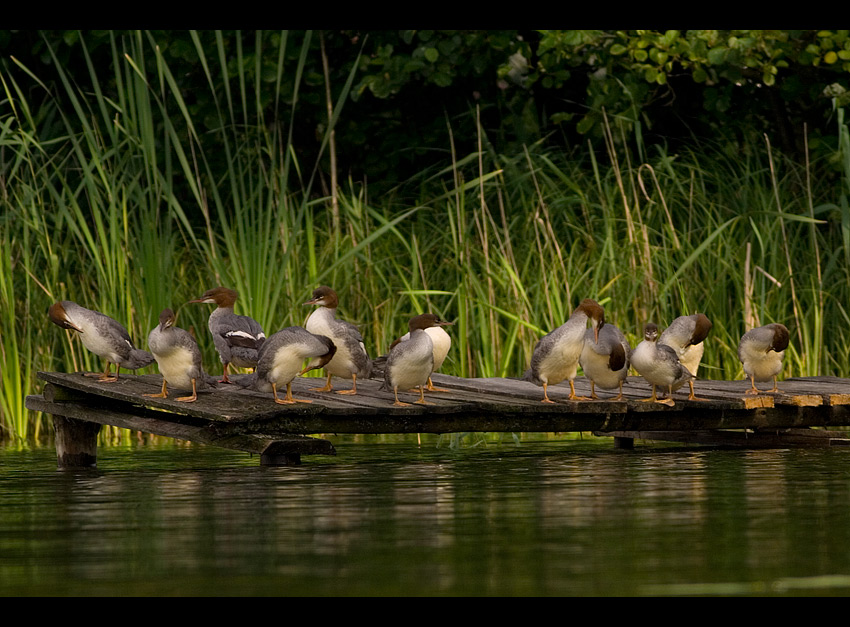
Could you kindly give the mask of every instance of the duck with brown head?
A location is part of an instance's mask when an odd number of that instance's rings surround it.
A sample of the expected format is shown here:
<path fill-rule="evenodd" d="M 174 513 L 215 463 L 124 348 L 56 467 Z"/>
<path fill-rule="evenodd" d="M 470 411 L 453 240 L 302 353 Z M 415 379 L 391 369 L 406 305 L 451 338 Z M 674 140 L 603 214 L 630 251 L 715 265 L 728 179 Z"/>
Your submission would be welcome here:
<path fill-rule="evenodd" d="M 135 370 L 151 365 L 155 358 L 148 352 L 135 347 L 125 327 L 113 319 L 99 312 L 87 309 L 71 301 L 59 301 L 50 306 L 48 310 L 48 317 L 55 324 L 62 328 L 76 332 L 84 346 L 93 353 L 107 361 L 104 373 L 87 373 L 86 376 L 97 377 L 100 382 L 114 382 L 118 380 L 120 368 Z M 116 364 L 115 376 L 110 375 L 110 364 Z"/>
<path fill-rule="evenodd" d="M 424 390 L 434 367 L 433 341 L 426 330 L 432 328 L 449 324 L 430 312 L 412 317 L 409 323 L 409 339 L 395 343 L 388 354 L 384 376 L 384 383 L 381 389 L 394 392 L 395 401 L 393 405 L 402 406 L 409 405 L 398 400 L 398 389 L 405 390 L 418 387 L 420 398 L 415 403 L 428 404 L 424 397 Z"/>
<path fill-rule="evenodd" d="M 590 321 L 594 342 L 598 341 L 598 332 L 605 326 L 603 309 L 595 300 L 585 298 L 573 312 L 567 322 L 545 336 L 538 342 L 533 350 L 530 367 L 523 376 L 523 380 L 532 382 L 543 387 L 543 402 L 552 403 L 548 396 L 548 387 L 568 379 L 570 387 L 569 400 L 590 400 L 576 395 L 574 380 L 577 374 L 580 357 L 584 348 L 587 325 Z"/>
<path fill-rule="evenodd" d="M 327 376 L 326 385 L 321 388 L 316 388 L 315 391 L 328 392 L 332 391 L 332 376 L 352 380 L 352 389 L 338 391 L 339 394 L 357 394 L 357 379 L 368 379 L 372 371 L 372 362 L 366 351 L 362 335 L 354 324 L 337 318 L 337 309 L 340 302 L 335 291 L 328 286 L 322 286 L 314 290 L 311 299 L 303 304 L 317 307 L 310 315 L 305 324 L 306 330 L 317 335 L 322 335 L 331 339 L 337 349 L 333 357 L 324 367 Z"/>
<path fill-rule="evenodd" d="M 265 335 L 260 324 L 250 317 L 233 313 L 238 294 L 235 290 L 223 287 L 216 287 L 205 292 L 201 297 L 188 301 L 190 303 L 206 303 L 218 305 L 209 316 L 208 325 L 214 344 L 223 365 L 223 375 L 220 383 L 229 383 L 228 370 L 230 365 L 243 368 L 256 368 L 259 350 L 265 340 Z"/>
<path fill-rule="evenodd" d="M 745 394 L 760 394 L 755 381 L 768 381 L 773 380 L 773 388 L 766 392 L 775 393 L 779 392 L 777 384 L 777 376 L 782 370 L 784 355 L 789 343 L 790 337 L 788 329 L 780 323 L 772 323 L 767 325 L 749 330 L 741 338 L 738 349 L 738 356 L 743 366 L 744 371 L 751 381 L 751 389 L 747 390 Z"/>
<path fill-rule="evenodd" d="M 579 361 L 580 366 L 591 383 L 591 399 L 597 400 L 596 387 L 608 390 L 613 389 L 619 389 L 619 394 L 613 400 L 622 400 L 623 396 L 622 387 L 628 373 L 630 363 L 629 356 L 631 349 L 629 344 L 622 331 L 615 326 L 607 322 L 599 328 L 594 341 L 594 329 L 587 329 L 584 346 Z"/>
<path fill-rule="evenodd" d="M 698 313 L 691 315 L 678 317 L 663 331 L 658 339 L 658 343 L 670 346 L 675 350 L 681 363 L 691 373 L 692 377 L 688 379 L 689 391 L 689 400 L 706 400 L 695 396 L 693 381 L 696 375 L 704 353 L 704 341 L 713 325 L 705 314 Z M 674 390 L 679 388 L 674 386 Z"/>
<path fill-rule="evenodd" d="M 329 338 L 311 333 L 302 327 L 292 326 L 280 330 L 267 339 L 260 350 L 258 364 L 256 371 L 239 382 L 243 387 L 250 387 L 261 392 L 272 392 L 276 404 L 311 403 L 309 399 L 295 399 L 292 395 L 292 382 L 294 378 L 311 370 L 324 367 L 332 358 L 337 349 Z M 278 389 L 285 385 L 286 393 L 284 398 L 278 397 Z M 305 360 L 311 361 L 304 367 Z"/>

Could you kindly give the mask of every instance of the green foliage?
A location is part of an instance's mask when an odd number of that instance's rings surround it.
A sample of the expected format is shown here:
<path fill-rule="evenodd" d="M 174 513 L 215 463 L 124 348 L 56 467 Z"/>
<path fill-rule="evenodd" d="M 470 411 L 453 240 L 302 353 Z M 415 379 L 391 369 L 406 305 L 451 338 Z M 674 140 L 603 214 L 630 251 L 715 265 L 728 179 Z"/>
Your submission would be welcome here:
<path fill-rule="evenodd" d="M 651 125 L 651 104 L 661 101 L 667 106 L 680 91 L 689 97 L 692 93 L 703 103 L 703 121 L 717 125 L 731 123 L 725 116 L 735 100 L 738 104 L 733 126 L 743 127 L 759 115 L 767 115 L 771 103 L 764 104 L 765 88 L 776 87 L 783 102 L 801 101 L 803 107 L 820 106 L 821 112 L 829 112 L 829 100 L 823 89 L 837 81 L 845 86 L 850 75 L 850 31 L 710 30 L 687 30 L 577 31 L 542 31 L 536 51 L 529 42 L 522 47 L 525 57 L 537 56 L 537 62 L 529 65 L 526 86 L 540 85 L 543 89 L 561 90 L 574 80 L 577 70 L 587 77 L 585 110 L 575 123 L 578 133 L 592 133 L 601 138 L 603 131 L 603 112 L 632 124 L 642 121 Z M 553 118 L 559 122 L 572 121 L 574 116 L 558 112 Z M 800 121 L 790 120 L 792 127 Z"/>
<path fill-rule="evenodd" d="M 0 114 L 0 371 L 3 385 L 0 422 L 6 432 L 25 439 L 42 424 L 23 409 L 23 395 L 35 392 L 37 370 L 94 370 L 102 366 L 68 334 L 48 322 L 44 313 L 51 302 L 67 297 L 120 319 L 141 346 L 163 306 L 179 307 L 180 325 L 196 329 L 210 371 L 217 367 L 203 306 L 179 306 L 214 284 L 230 284 L 241 292 L 237 308 L 256 317 L 268 331 L 304 321 L 306 296 L 321 282 L 339 290 L 344 317 L 361 324 L 370 354 L 381 354 L 404 329 L 409 315 L 429 309 L 454 322 L 455 345 L 443 372 L 463 376 L 520 376 L 539 336 L 563 322 L 581 297 L 595 297 L 634 343 L 649 318 L 663 326 L 680 314 L 703 310 L 715 322 L 702 376 L 730 379 L 741 375 L 735 352 L 738 338 L 751 324 L 781 321 L 793 330 L 785 374 L 850 374 L 846 345 L 850 339 L 850 134 L 845 118 L 841 34 L 817 36 L 822 68 L 829 65 L 829 110 L 835 142 L 803 160 L 772 145 L 772 134 L 745 133 L 733 143 L 718 135 L 690 149 L 646 142 L 647 116 L 659 89 L 671 89 L 685 60 L 706 72 L 705 82 L 688 75 L 686 85 L 713 85 L 718 95 L 733 84 L 729 48 L 729 39 L 642 31 L 638 39 L 597 31 L 558 31 L 534 40 L 526 34 L 453 33 L 456 47 L 441 45 L 448 33 L 255 33 L 193 32 L 179 42 L 157 32 L 100 32 L 44 36 L 34 48 L 50 66 L 30 65 L 16 57 L 0 69 L 3 102 Z M 378 102 L 368 80 L 379 68 L 400 80 L 388 103 L 482 82 L 481 105 L 440 117 L 435 163 L 392 185 L 347 177 L 337 190 L 326 185 L 333 136 L 344 151 L 361 141 L 357 120 L 366 101 Z M 494 108 L 485 84 L 522 118 L 512 134 L 533 136 L 537 91 L 548 77 L 547 91 L 592 94 L 600 118 L 585 131 L 602 139 L 567 149 L 547 140 L 510 143 L 490 124 Z M 783 89 L 788 52 L 772 56 L 778 82 L 769 88 L 752 78 L 730 89 Z M 381 118 L 383 141 L 407 149 L 418 146 Z M 322 42 L 331 66 L 355 49 L 364 55 L 329 71 L 328 99 L 320 55 Z M 362 159 L 393 160 L 367 138 Z M 441 86 L 439 59 L 453 59 L 449 86 Z M 648 81 L 647 63 L 666 72 L 666 82 Z M 506 55 L 512 60 L 498 73 L 485 71 Z M 592 82 L 572 85 L 595 62 Z M 420 64 L 397 65 L 416 56 Z"/>

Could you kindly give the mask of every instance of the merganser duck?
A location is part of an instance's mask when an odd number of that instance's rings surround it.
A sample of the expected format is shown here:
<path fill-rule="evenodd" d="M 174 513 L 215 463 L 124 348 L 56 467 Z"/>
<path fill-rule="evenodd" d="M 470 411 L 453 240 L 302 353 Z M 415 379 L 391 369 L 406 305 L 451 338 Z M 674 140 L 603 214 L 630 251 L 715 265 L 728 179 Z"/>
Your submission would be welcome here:
<path fill-rule="evenodd" d="M 598 303 L 590 299 L 584 299 L 573 312 L 568 321 L 542 338 L 536 345 L 533 351 L 530 367 L 523 375 L 523 379 L 543 386 L 543 397 L 542 402 L 553 403 L 548 397 L 547 389 L 549 384 L 554 385 L 568 378 L 570 386 L 569 400 L 588 400 L 583 397 L 578 397 L 575 392 L 574 380 L 577 373 L 579 361 L 585 342 L 585 334 L 590 320 L 594 343 L 598 340 L 599 330 L 604 327 L 604 310 Z"/>
<path fill-rule="evenodd" d="M 321 286 L 314 291 L 310 300 L 303 305 L 318 305 L 317 309 L 310 314 L 305 325 L 306 330 L 317 335 L 322 335 L 331 339 L 337 349 L 335 355 L 324 367 L 327 377 L 326 385 L 321 388 L 315 388 L 314 391 L 328 392 L 332 390 L 331 377 L 336 376 L 352 380 L 353 384 L 351 390 L 339 390 L 338 394 L 356 394 L 357 378 L 369 378 L 372 371 L 372 362 L 366 351 L 362 336 L 356 326 L 349 322 L 335 318 L 339 302 L 336 292 L 328 286 Z"/>
<path fill-rule="evenodd" d="M 86 376 L 95 377 L 102 382 L 114 382 L 118 380 L 120 368 L 134 370 L 151 365 L 155 358 L 148 352 L 134 346 L 125 327 L 113 319 L 99 312 L 87 309 L 71 301 L 59 301 L 50 306 L 48 310 L 49 319 L 62 328 L 78 332 L 81 341 L 88 350 L 106 360 L 106 367 L 103 373 L 86 373 Z M 113 378 L 110 374 L 110 364 L 116 364 L 116 371 Z"/>
<path fill-rule="evenodd" d="M 680 386 L 692 376 L 689 370 L 681 364 L 675 350 L 668 345 L 657 342 L 658 336 L 657 324 L 650 322 L 645 325 L 644 340 L 630 353 L 631 364 L 639 374 L 645 378 L 652 386 L 652 394 L 650 398 L 640 400 L 644 402 L 655 402 L 671 406 L 675 404 L 671 394 L 675 385 Z M 667 388 L 668 397 L 662 400 L 656 398 L 656 386 L 661 386 Z"/>
<path fill-rule="evenodd" d="M 272 392 L 275 402 L 279 404 L 290 404 L 298 402 L 311 403 L 311 400 L 292 398 L 291 383 L 294 378 L 314 369 L 324 367 L 336 352 L 336 347 L 329 338 L 311 333 L 302 327 L 292 326 L 283 329 L 269 337 L 260 349 L 257 368 L 254 373 L 244 378 L 239 384 L 262 392 Z M 286 386 L 286 394 L 284 399 L 278 398 L 278 386 Z M 306 358 L 312 360 L 304 367 Z"/>
<path fill-rule="evenodd" d="M 425 330 L 447 324 L 432 313 L 425 313 L 413 317 L 409 322 L 409 339 L 395 343 L 388 354 L 382 390 L 392 390 L 395 397 L 394 406 L 409 406 L 398 399 L 398 389 L 408 389 L 419 387 L 420 398 L 414 403 L 421 404 L 428 404 L 424 398 L 424 388 L 434 368 L 434 350 L 432 338 Z"/>
<path fill-rule="evenodd" d="M 623 398 L 622 385 L 628 373 L 630 363 L 629 356 L 631 348 L 625 336 L 620 329 L 610 323 L 606 323 L 598 329 L 598 333 L 595 340 L 593 329 L 587 329 L 585 333 L 585 343 L 579 361 L 581 367 L 591 383 L 591 399 L 599 399 L 594 390 L 597 386 L 607 390 L 619 388 L 619 393 L 613 400 L 619 400 Z"/>
<path fill-rule="evenodd" d="M 659 344 L 667 345 L 675 350 L 680 362 L 686 367 L 693 377 L 687 380 L 690 389 L 689 400 L 707 400 L 695 397 L 693 378 L 696 378 L 698 368 L 704 353 L 704 340 L 712 328 L 712 324 L 708 317 L 701 313 L 688 316 L 681 316 L 677 318 L 663 331 L 658 339 Z M 679 389 L 674 386 L 674 390 Z"/>
<path fill-rule="evenodd" d="M 454 324 L 446 321 L 439 320 L 438 325 L 426 328 L 425 331 L 431 338 L 433 346 L 434 364 L 432 373 L 438 371 L 445 360 L 451 347 L 451 337 L 443 328 L 443 326 L 450 326 Z M 373 360 L 373 377 L 375 374 L 374 370 L 382 370 L 385 366 L 388 355 L 382 355 Z M 429 391 L 444 392 L 449 390 L 435 387 L 429 374 L 426 390 Z M 408 332 L 394 341 L 390 346 L 390 351 L 400 342 L 406 341 L 410 339 L 410 332 Z"/>
<path fill-rule="evenodd" d="M 191 303 L 214 303 L 218 306 L 209 316 L 208 325 L 216 349 L 223 365 L 223 376 L 219 383 L 230 383 L 228 376 L 228 369 L 231 364 L 237 367 L 256 369 L 259 349 L 265 339 L 265 335 L 260 324 L 250 317 L 233 313 L 238 294 L 235 290 L 223 287 L 217 287 L 206 291 L 200 298 L 187 301 Z"/>
<path fill-rule="evenodd" d="M 754 382 L 774 380 L 774 387 L 767 392 L 774 393 L 779 391 L 777 385 L 777 376 L 781 370 L 785 350 L 788 346 L 790 337 L 788 329 L 780 323 L 773 323 L 749 330 L 741 338 L 738 349 L 738 356 L 743 365 L 744 372 L 750 377 L 752 388 L 745 393 L 750 394 L 760 394 Z"/>
<path fill-rule="evenodd" d="M 201 353 L 195 338 L 188 332 L 174 325 L 176 321 L 176 314 L 168 307 L 161 312 L 158 325 L 152 329 L 148 337 L 148 345 L 156 360 L 163 379 L 161 392 L 154 394 L 144 394 L 144 396 L 158 398 L 167 398 L 167 386 L 170 385 L 174 388 L 186 390 L 191 389 L 192 395 L 175 399 L 181 402 L 194 402 L 197 398 L 197 390 L 202 390 L 214 385 L 214 378 L 207 375 L 203 370 Z"/>

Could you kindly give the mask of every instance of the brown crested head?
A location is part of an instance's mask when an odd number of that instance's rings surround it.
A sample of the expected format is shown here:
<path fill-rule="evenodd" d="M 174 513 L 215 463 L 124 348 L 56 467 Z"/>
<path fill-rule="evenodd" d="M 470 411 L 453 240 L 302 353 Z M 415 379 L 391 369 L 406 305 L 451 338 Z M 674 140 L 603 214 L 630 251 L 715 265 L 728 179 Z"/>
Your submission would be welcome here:
<path fill-rule="evenodd" d="M 701 313 L 697 313 L 692 316 L 694 323 L 694 329 L 689 342 L 690 345 L 696 345 L 705 340 L 713 325 L 707 316 Z"/>
<path fill-rule="evenodd" d="M 219 286 L 206 291 L 201 297 L 188 301 L 190 303 L 214 303 L 221 307 L 233 308 L 238 296 L 238 291 L 228 288 Z"/>
<path fill-rule="evenodd" d="M 605 325 L 604 310 L 602 306 L 592 299 L 583 299 L 573 313 L 584 313 L 590 319 L 592 327 L 594 330 L 594 341 L 598 344 L 598 334 L 600 329 Z"/>
<path fill-rule="evenodd" d="M 425 313 L 413 317 L 409 322 L 409 329 L 411 333 L 417 329 L 425 329 L 437 326 L 449 326 L 453 324 L 441 319 L 433 313 Z"/>
<path fill-rule="evenodd" d="M 777 352 L 783 351 L 788 347 L 790 339 L 790 335 L 787 327 L 779 323 L 773 323 L 767 326 L 771 327 L 774 333 L 773 340 L 771 344 L 771 349 Z"/>
<path fill-rule="evenodd" d="M 316 335 L 317 338 L 324 344 L 327 349 L 327 352 L 311 361 L 298 375 L 302 375 L 312 370 L 322 368 L 332 359 L 335 354 L 337 349 L 336 346 L 330 338 L 322 335 Z"/>
<path fill-rule="evenodd" d="M 339 303 L 337 294 L 333 289 L 327 286 L 320 286 L 313 291 L 311 299 L 304 303 L 304 305 L 318 305 L 333 309 L 337 308 Z"/>
<path fill-rule="evenodd" d="M 82 329 L 70 321 L 64 306 L 64 302 L 57 302 L 48 307 L 48 317 L 53 323 L 62 328 L 76 331 L 83 333 Z"/>

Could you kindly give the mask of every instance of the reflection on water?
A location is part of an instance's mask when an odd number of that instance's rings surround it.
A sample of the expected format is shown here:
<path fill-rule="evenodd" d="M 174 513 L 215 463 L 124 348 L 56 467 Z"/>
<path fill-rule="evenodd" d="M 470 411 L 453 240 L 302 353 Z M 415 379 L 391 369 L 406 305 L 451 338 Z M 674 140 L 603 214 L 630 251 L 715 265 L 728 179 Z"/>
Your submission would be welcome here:
<path fill-rule="evenodd" d="M 426 438 L 419 449 L 415 437 L 334 439 L 338 457 L 307 457 L 300 468 L 268 468 L 246 454 L 164 440 L 158 445 L 100 447 L 97 470 L 58 472 L 52 447 L 23 452 L 0 447 L 0 595 L 549 595 L 848 594 L 850 583 L 850 451 L 818 450 L 734 451 L 697 448 L 640 445 L 633 451 L 615 451 L 609 439 L 505 441 L 455 449 Z"/>

